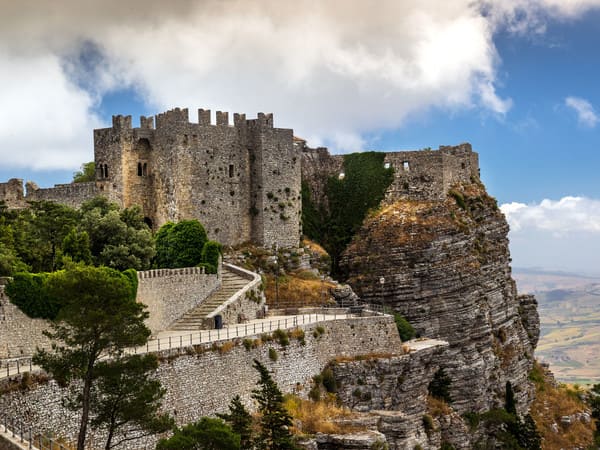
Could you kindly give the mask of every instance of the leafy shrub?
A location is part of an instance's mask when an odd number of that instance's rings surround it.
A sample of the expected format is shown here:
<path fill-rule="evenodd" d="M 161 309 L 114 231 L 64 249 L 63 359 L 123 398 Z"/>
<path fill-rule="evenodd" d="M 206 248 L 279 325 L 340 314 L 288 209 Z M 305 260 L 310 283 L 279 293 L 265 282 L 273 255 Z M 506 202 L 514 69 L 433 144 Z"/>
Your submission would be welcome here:
<path fill-rule="evenodd" d="M 268 353 L 269 358 L 273 361 L 277 361 L 278 359 L 278 354 L 274 347 L 270 347 Z"/>
<path fill-rule="evenodd" d="M 285 347 L 289 345 L 289 340 L 288 333 L 284 330 L 278 329 L 273 332 L 273 336 L 279 343 L 282 347 Z"/>
<path fill-rule="evenodd" d="M 333 371 L 330 367 L 326 367 L 321 373 L 322 377 L 322 383 L 326 390 L 330 393 L 336 393 L 338 388 Z"/>
<path fill-rule="evenodd" d="M 203 264 L 210 264 L 216 268 L 218 265 L 219 258 L 222 253 L 222 248 L 221 244 L 215 241 L 208 240 L 204 245 L 202 249 L 201 256 Z"/>
<path fill-rule="evenodd" d="M 467 412 L 463 414 L 463 416 L 468 424 L 469 426 L 470 431 L 475 431 L 479 425 L 480 421 L 480 417 L 478 413 L 474 412 Z"/>
<path fill-rule="evenodd" d="M 454 190 L 451 190 L 447 193 L 452 197 L 453 197 L 456 202 L 456 203 L 461 209 L 466 210 L 467 208 L 465 200 L 463 195 L 459 192 Z"/>
<path fill-rule="evenodd" d="M 40 318 L 52 320 L 57 316 L 61 306 L 60 300 L 49 295 L 46 286 L 46 282 L 50 274 L 46 273 L 19 273 L 14 276 L 12 281 L 8 283 L 5 289 L 12 303 L 19 307 L 25 314 L 32 318 Z"/>
<path fill-rule="evenodd" d="M 434 423 L 433 419 L 430 415 L 426 414 L 422 416 L 422 422 L 424 427 L 427 434 L 434 430 Z"/>
<path fill-rule="evenodd" d="M 396 324 L 400 337 L 403 342 L 414 338 L 416 334 L 415 330 L 412 326 L 402 315 L 398 313 L 394 313 L 394 320 Z"/>

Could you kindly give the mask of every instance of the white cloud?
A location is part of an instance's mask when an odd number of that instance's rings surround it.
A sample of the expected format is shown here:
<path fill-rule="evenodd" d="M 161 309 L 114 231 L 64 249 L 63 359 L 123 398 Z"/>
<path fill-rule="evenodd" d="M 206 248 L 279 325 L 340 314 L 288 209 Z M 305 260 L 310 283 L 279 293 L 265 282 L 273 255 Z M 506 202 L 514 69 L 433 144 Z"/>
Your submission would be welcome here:
<path fill-rule="evenodd" d="M 573 272 L 600 273 L 598 256 L 600 249 L 600 200 L 581 197 L 568 196 L 558 200 L 543 199 L 540 203 L 527 204 L 519 203 L 502 204 L 500 208 L 505 215 L 510 226 L 509 236 L 514 267 L 536 267 L 565 270 Z"/>
<path fill-rule="evenodd" d="M 3 161 L 3 166 L 28 167 L 34 169 L 58 169 L 71 168 L 81 162 L 88 160 L 92 141 L 91 129 L 100 125 L 100 120 L 92 113 L 93 101 L 89 94 L 68 81 L 65 77 L 58 58 L 50 54 L 26 58 L 0 56 L 2 67 L 0 74 L 0 96 L 2 103 L 0 110 L 0 157 Z"/>
<path fill-rule="evenodd" d="M 365 146 L 365 136 L 401 126 L 409 116 L 435 109 L 479 108 L 501 116 L 509 112 L 513 101 L 498 94 L 497 69 L 500 62 L 493 41 L 493 33 L 501 23 L 517 25 L 527 18 L 525 30 L 543 32 L 543 10 L 570 18 L 593 6 L 593 2 L 560 2 L 553 0 L 487 2 L 467 0 L 380 0 L 377 5 L 359 0 L 344 0 L 283 2 L 279 0 L 183 0 L 169 3 L 162 0 L 83 2 L 79 0 L 58 0 L 50 2 L 0 0 L 0 68 L 2 85 L 0 91 L 6 116 L 0 137 L 0 155 L 4 166 L 77 168 L 83 160 L 79 149 L 91 151 L 91 128 L 99 123 L 93 108 L 101 95 L 119 88 L 132 88 L 156 111 L 176 106 L 201 107 L 247 113 L 251 117 L 256 111 L 274 112 L 277 126 L 293 127 L 298 135 L 312 138 L 310 144 L 330 145 L 339 150 L 356 150 Z"/>
<path fill-rule="evenodd" d="M 577 113 L 578 121 L 581 125 L 593 128 L 600 120 L 600 118 L 589 101 L 581 98 L 575 97 L 570 96 L 565 99 L 565 105 L 573 109 Z"/>
<path fill-rule="evenodd" d="M 509 203 L 501 205 L 500 209 L 505 215 L 513 232 L 520 232 L 524 230 L 542 230 L 554 232 L 558 236 L 564 236 L 574 232 L 591 232 L 600 234 L 600 200 L 583 197 L 566 196 L 557 201 L 546 199 L 537 204 Z"/>

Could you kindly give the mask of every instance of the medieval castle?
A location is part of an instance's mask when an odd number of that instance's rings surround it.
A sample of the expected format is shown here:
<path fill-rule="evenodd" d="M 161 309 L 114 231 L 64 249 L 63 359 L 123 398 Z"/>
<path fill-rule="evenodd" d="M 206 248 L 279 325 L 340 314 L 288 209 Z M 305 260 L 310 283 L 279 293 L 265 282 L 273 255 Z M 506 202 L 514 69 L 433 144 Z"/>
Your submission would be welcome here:
<path fill-rule="evenodd" d="M 198 123 L 190 123 L 187 109 L 176 108 L 153 117 L 140 117 L 140 128 L 133 128 L 131 116 L 113 116 L 111 128 L 94 130 L 94 153 L 96 176 L 95 182 L 62 184 L 43 190 L 31 182 L 26 182 L 26 193 L 21 179 L 12 179 L 0 185 L 0 198 L 11 208 L 27 207 L 27 201 L 50 200 L 76 207 L 95 196 L 102 195 L 124 207 L 139 205 L 149 225 L 155 229 L 168 221 L 195 218 L 203 223 L 210 237 L 230 246 L 250 242 L 263 246 L 297 247 L 301 234 L 301 181 L 314 179 L 318 175 L 343 177 L 343 156 L 330 155 L 325 148 L 310 149 L 302 139 L 294 138 L 292 129 L 274 128 L 272 114 L 259 113 L 257 119 L 246 119 L 245 114 L 234 114 L 232 126 L 227 112 L 216 111 L 216 124 L 211 123 L 211 110 L 198 109 Z M 386 153 L 385 165 L 394 168 L 395 178 L 386 195 L 388 201 L 404 198 L 441 200 L 454 183 L 478 177 L 478 156 L 468 143 L 453 147 L 441 147 L 436 151 L 428 150 Z M 324 187 L 314 186 L 317 191 Z"/>

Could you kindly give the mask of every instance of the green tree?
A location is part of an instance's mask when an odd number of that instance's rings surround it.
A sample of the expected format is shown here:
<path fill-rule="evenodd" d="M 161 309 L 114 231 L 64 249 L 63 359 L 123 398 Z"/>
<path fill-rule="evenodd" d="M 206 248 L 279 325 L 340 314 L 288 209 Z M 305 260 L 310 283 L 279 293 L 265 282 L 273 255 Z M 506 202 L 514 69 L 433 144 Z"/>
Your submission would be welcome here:
<path fill-rule="evenodd" d="M 100 427 L 106 427 L 108 434 L 105 446 L 106 450 L 113 448 L 124 442 L 167 431 L 173 428 L 174 420 L 167 414 L 158 414 L 158 410 L 165 392 L 159 381 L 151 377 L 150 373 L 158 368 L 158 360 L 155 354 L 124 356 L 113 360 L 100 362 L 96 368 L 96 383 L 92 392 L 91 407 L 94 417 L 90 424 L 95 428 Z M 127 426 L 127 432 L 116 439 L 117 431 Z"/>
<path fill-rule="evenodd" d="M 90 182 L 95 181 L 95 162 L 92 161 L 82 164 L 80 170 L 73 174 L 73 182 L 75 183 L 86 182 Z"/>
<path fill-rule="evenodd" d="M 156 448 L 158 450 L 240 450 L 240 436 L 233 432 L 229 426 L 219 419 L 204 417 L 200 421 L 186 426 L 181 429 L 176 430 L 172 438 L 160 440 Z"/>
<path fill-rule="evenodd" d="M 62 243 L 67 234 L 73 229 L 78 222 L 78 212 L 70 207 L 60 204 L 48 201 L 42 201 L 38 202 L 30 202 L 32 216 L 31 229 L 34 240 L 34 244 L 42 253 L 41 267 L 32 267 L 36 271 L 45 271 L 50 272 L 56 270 L 57 266 L 57 255 L 61 248 Z"/>
<path fill-rule="evenodd" d="M 62 250 L 63 256 L 68 256 L 75 262 L 82 262 L 86 264 L 92 264 L 92 259 L 89 236 L 86 231 L 79 232 L 74 228 L 64 237 L 62 244 Z"/>
<path fill-rule="evenodd" d="M 327 204 L 320 199 L 314 199 L 322 203 L 317 205 L 313 202 L 308 184 L 304 185 L 302 191 L 303 203 L 302 220 L 307 226 L 305 231 L 309 237 L 322 244 L 332 258 L 332 272 L 339 275 L 339 260 L 343 251 L 361 225 L 369 210 L 378 206 L 383 199 L 386 189 L 394 179 L 393 168 L 386 168 L 384 164 L 385 153 L 377 152 L 364 152 L 345 155 L 343 166 L 344 177 L 335 176 L 324 180 Z"/>
<path fill-rule="evenodd" d="M 93 387 L 97 379 L 97 368 L 101 357 L 114 358 L 121 356 L 125 348 L 142 345 L 146 342 L 151 332 L 143 322 L 148 316 L 144 306 L 135 301 L 135 292 L 128 277 L 112 269 L 73 265 L 65 270 L 54 275 L 48 282 L 48 294 L 61 299 L 62 306 L 55 321 L 51 326 L 51 330 L 45 333 L 53 342 L 51 351 L 38 350 L 34 356 L 34 363 L 40 366 L 49 373 L 60 383 L 66 384 L 73 380 L 80 380 L 81 385 L 75 384 L 75 390 L 68 400 L 67 405 L 73 409 L 81 411 L 77 450 L 83 450 L 89 421 Z"/>
<path fill-rule="evenodd" d="M 242 403 L 239 395 L 236 395 L 231 401 L 229 408 L 229 413 L 223 414 L 217 414 L 217 416 L 229 424 L 234 432 L 240 436 L 240 440 L 241 448 L 245 449 L 251 447 L 252 439 L 252 427 L 253 419 Z"/>
<path fill-rule="evenodd" d="M 260 431 L 255 443 L 256 448 L 260 450 L 277 450 L 296 449 L 289 428 L 292 424 L 292 420 L 284 405 L 283 396 L 280 390 L 266 367 L 261 364 L 258 360 L 254 360 L 254 367 L 259 373 L 260 377 L 258 383 L 258 388 L 252 391 L 252 397 L 258 402 L 258 410 L 261 415 L 260 420 Z"/>
<path fill-rule="evenodd" d="M 157 256 L 156 260 L 158 268 L 175 268 L 196 266 L 202 262 L 202 251 L 207 240 L 207 235 L 205 229 L 198 220 L 184 220 L 175 224 L 169 223 L 163 225 L 156 235 L 156 240 Z"/>
<path fill-rule="evenodd" d="M 219 262 L 219 258 L 222 253 L 222 247 L 219 242 L 208 240 L 204 245 L 202 249 L 201 255 L 201 259 L 202 263 L 207 269 L 207 273 L 217 273 Z"/>
<path fill-rule="evenodd" d="M 450 393 L 451 378 L 446 374 L 443 368 L 440 368 L 434 375 L 432 380 L 428 386 L 428 391 L 431 396 L 445 401 L 450 404 L 452 400 Z"/>
<path fill-rule="evenodd" d="M 95 265 L 103 265 L 121 270 L 132 268 L 139 270 L 149 269 L 155 253 L 152 233 L 144 222 L 140 209 L 136 206 L 119 211 L 118 206 L 109 202 L 105 199 L 97 198 L 83 204 L 82 207 L 81 229 L 88 233 L 90 241 L 90 248 Z"/>
<path fill-rule="evenodd" d="M 0 276 L 12 276 L 19 272 L 24 272 L 29 270 L 29 266 L 28 266 L 18 257 L 13 249 L 0 242 Z"/>

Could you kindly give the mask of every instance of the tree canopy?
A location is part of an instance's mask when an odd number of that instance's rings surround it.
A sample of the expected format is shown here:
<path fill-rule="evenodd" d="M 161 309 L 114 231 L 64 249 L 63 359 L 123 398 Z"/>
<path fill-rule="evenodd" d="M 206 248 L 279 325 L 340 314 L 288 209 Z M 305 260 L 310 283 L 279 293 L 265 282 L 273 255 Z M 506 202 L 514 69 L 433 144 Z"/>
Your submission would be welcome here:
<path fill-rule="evenodd" d="M 140 209 L 136 206 L 120 210 L 118 206 L 102 197 L 98 197 L 83 204 L 80 210 L 49 201 L 31 202 L 31 207 L 21 210 L 9 210 L 0 203 L 0 276 L 11 276 L 16 273 L 28 270 L 35 272 L 51 272 L 61 268 L 69 260 L 90 264 L 106 266 L 121 270 L 132 268 L 138 270 L 150 269 L 154 255 L 154 241 L 151 231 L 144 222 Z"/>
<path fill-rule="evenodd" d="M 101 357 L 114 358 L 122 357 L 124 348 L 143 345 L 150 335 L 150 331 L 143 322 L 148 316 L 143 305 L 135 301 L 135 291 L 129 278 L 114 269 L 74 265 L 66 270 L 57 273 L 47 281 L 47 291 L 50 296 L 60 299 L 61 306 L 56 319 L 51 325 L 51 330 L 43 333 L 53 341 L 52 351 L 38 350 L 34 356 L 34 363 L 42 367 L 60 383 L 66 384 L 73 380 L 81 380 L 81 386 L 69 399 L 67 405 L 73 409 L 81 411 L 77 449 L 83 450 L 90 417 L 94 384 L 97 380 L 98 365 Z"/>
<path fill-rule="evenodd" d="M 221 420 L 207 417 L 203 417 L 199 421 L 177 430 L 171 438 L 160 440 L 157 446 L 157 450 L 240 450 L 240 436 L 232 431 L 230 427 Z"/>
<path fill-rule="evenodd" d="M 184 220 L 177 223 L 168 222 L 159 229 L 156 235 L 156 266 L 159 268 L 172 268 L 191 267 L 201 265 L 206 267 L 208 273 L 215 273 L 217 269 L 218 261 L 221 251 L 221 245 L 217 242 L 213 241 L 209 241 L 205 230 L 201 223 L 197 220 Z"/>
<path fill-rule="evenodd" d="M 93 161 L 82 164 L 80 170 L 73 174 L 73 182 L 75 183 L 86 182 L 90 182 L 95 181 L 95 162 Z"/>

